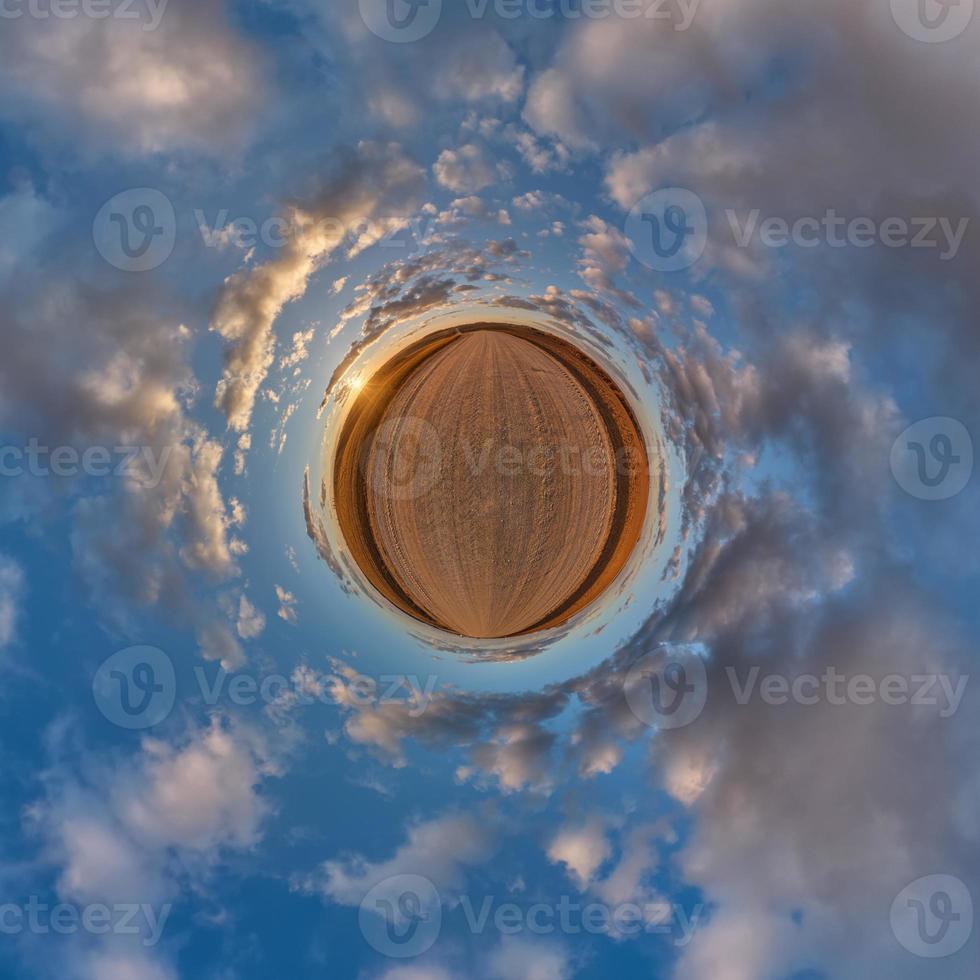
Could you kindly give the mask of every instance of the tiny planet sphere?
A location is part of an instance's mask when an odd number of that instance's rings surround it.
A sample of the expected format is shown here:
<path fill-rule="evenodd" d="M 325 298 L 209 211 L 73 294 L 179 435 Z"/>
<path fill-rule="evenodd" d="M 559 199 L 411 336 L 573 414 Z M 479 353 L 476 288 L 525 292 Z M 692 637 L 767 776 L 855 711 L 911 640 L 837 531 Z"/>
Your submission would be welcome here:
<path fill-rule="evenodd" d="M 470 638 L 506 638 L 558 627 L 598 598 L 620 574 L 641 535 L 649 494 L 649 462 L 638 423 L 619 387 L 594 361 L 570 342 L 541 331 L 508 325 L 477 324 L 434 334 L 394 356 L 360 387 L 338 439 L 333 469 L 334 504 L 341 532 L 359 568 L 379 594 L 411 617 L 445 631 Z"/>

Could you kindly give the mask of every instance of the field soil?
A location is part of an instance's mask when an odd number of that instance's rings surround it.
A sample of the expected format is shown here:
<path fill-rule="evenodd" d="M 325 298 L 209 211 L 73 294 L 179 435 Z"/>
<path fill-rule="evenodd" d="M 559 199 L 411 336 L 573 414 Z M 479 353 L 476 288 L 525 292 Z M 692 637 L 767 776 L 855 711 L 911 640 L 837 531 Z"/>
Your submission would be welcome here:
<path fill-rule="evenodd" d="M 410 615 L 447 631 L 475 638 L 513 636 L 561 624 L 605 589 L 622 568 L 640 533 L 649 487 L 646 454 L 636 422 L 612 380 L 575 347 L 546 333 L 515 328 L 477 326 L 437 336 L 399 355 L 372 378 L 349 415 L 338 448 L 334 471 L 335 506 L 343 534 L 359 566 L 383 595 Z"/>

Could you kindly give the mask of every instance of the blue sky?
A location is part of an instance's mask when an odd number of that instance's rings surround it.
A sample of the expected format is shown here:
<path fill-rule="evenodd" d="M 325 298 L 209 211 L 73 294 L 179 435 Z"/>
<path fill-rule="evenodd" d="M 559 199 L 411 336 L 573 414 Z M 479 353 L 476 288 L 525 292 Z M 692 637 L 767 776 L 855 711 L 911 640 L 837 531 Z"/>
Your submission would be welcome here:
<path fill-rule="evenodd" d="M 684 980 L 973 977 L 978 956 L 972 903 L 980 897 L 976 661 L 978 357 L 978 32 L 974 6 L 887 0 L 515 3 L 393 1 L 309 0 L 83 0 L 63 8 L 8 0 L 0 22 L 0 695 L 0 976 L 120 980 L 291 976 L 391 980 L 578 980 L 616 975 Z M 324 459 L 358 370 L 441 324 L 496 317 L 537 325 L 582 345 L 631 391 L 665 484 L 629 573 L 566 631 L 492 649 L 429 637 L 366 590 L 319 497 Z M 694 681 L 679 722 L 659 714 L 649 688 L 681 663 Z"/>

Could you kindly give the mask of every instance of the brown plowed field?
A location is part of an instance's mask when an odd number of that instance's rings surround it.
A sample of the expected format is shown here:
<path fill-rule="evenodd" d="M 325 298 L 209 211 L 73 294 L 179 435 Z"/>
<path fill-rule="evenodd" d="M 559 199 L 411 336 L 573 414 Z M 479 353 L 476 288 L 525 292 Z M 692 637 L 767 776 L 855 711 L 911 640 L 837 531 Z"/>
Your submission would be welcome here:
<path fill-rule="evenodd" d="M 434 336 L 400 354 L 378 371 L 359 395 L 338 442 L 334 479 L 335 504 L 341 529 L 356 561 L 376 588 L 399 608 L 432 625 L 468 637 L 507 637 L 559 625 L 599 595 L 618 574 L 640 535 L 649 489 L 648 462 L 638 427 L 619 390 L 594 362 L 564 340 L 525 328 L 475 326 Z"/>

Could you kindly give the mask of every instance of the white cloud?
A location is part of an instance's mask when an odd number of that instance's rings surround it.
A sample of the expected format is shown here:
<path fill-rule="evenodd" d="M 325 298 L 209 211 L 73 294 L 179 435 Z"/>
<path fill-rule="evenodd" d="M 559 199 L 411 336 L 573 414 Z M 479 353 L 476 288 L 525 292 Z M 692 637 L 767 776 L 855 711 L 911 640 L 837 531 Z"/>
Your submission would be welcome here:
<path fill-rule="evenodd" d="M 15 639 L 21 599 L 24 589 L 24 577 L 21 567 L 12 559 L 0 553 L 0 651 Z"/>
<path fill-rule="evenodd" d="M 555 737 L 534 724 L 523 722 L 515 722 L 500 726 L 489 739 L 474 746 L 471 751 L 473 761 L 484 776 L 494 777 L 502 790 L 506 793 L 528 790 L 540 793 L 549 793 L 553 783 L 552 760 L 550 752 Z"/>
<path fill-rule="evenodd" d="M 378 980 L 453 980 L 452 974 L 446 969 L 440 966 L 427 966 L 412 965 L 393 967 L 379 976 Z"/>
<path fill-rule="evenodd" d="M 259 788 L 276 771 L 263 740 L 244 726 L 226 727 L 216 718 L 208 729 L 192 730 L 173 742 L 145 739 L 138 754 L 118 763 L 94 756 L 60 758 L 44 776 L 46 797 L 29 808 L 27 815 L 43 839 L 43 858 L 57 873 L 57 894 L 63 902 L 115 905 L 127 902 L 151 906 L 156 923 L 145 917 L 139 923 L 144 939 L 163 928 L 172 904 L 178 902 L 185 888 L 199 894 L 224 852 L 251 848 L 261 837 L 261 824 L 270 810 Z M 105 972 L 93 976 L 171 977 L 169 969 L 159 957 L 147 959 L 139 937 L 131 944 L 114 936 L 112 943 L 89 953 L 92 963 L 105 964 Z"/>
<path fill-rule="evenodd" d="M 318 891 L 337 904 L 357 906 L 372 887 L 392 877 L 409 874 L 423 876 L 433 883 L 445 902 L 453 900 L 465 887 L 465 872 L 468 867 L 481 865 L 491 855 L 493 848 L 493 835 L 488 825 L 468 814 L 451 814 L 409 826 L 406 840 L 389 859 L 373 863 L 362 856 L 326 861 L 317 873 L 305 882 L 307 888 Z"/>
<path fill-rule="evenodd" d="M 793 925 L 788 916 L 780 918 L 763 909 L 744 908 L 724 911 L 700 927 L 691 946 L 683 955 L 675 973 L 677 980 L 700 980 L 706 976 L 716 980 L 757 980 L 761 976 L 781 975 L 792 969 L 787 958 L 787 949 L 793 945 Z"/>
<path fill-rule="evenodd" d="M 57 846 L 64 859 L 59 885 L 60 893 L 81 901 L 100 901 L 112 896 L 117 901 L 160 901 L 170 896 L 170 885 L 164 880 L 161 855 L 143 851 L 131 837 L 122 833 L 109 815 L 92 800 L 78 794 L 56 830 L 58 841 Z"/>
<path fill-rule="evenodd" d="M 714 772 L 714 763 L 710 756 L 706 758 L 697 758 L 678 752 L 671 756 L 665 768 L 663 777 L 666 790 L 678 801 L 688 806 L 695 804 L 707 787 Z"/>
<path fill-rule="evenodd" d="M 567 824 L 561 827 L 548 845 L 547 854 L 550 861 L 562 864 L 573 879 L 580 890 L 587 888 L 604 862 L 612 855 L 611 846 L 606 835 L 606 824 L 603 818 L 594 816 L 581 823 Z"/>
<path fill-rule="evenodd" d="M 641 823 L 621 833 L 620 853 L 618 861 L 602 880 L 594 883 L 593 890 L 602 901 L 612 907 L 630 903 L 645 907 L 662 900 L 658 892 L 646 883 L 648 877 L 660 867 L 660 859 L 657 849 L 658 842 L 666 835 L 664 826 L 657 823 Z"/>
<path fill-rule="evenodd" d="M 613 277 L 625 270 L 629 255 L 629 241 L 621 231 L 595 215 L 591 215 L 579 224 L 583 232 L 578 240 L 583 252 L 577 263 L 580 277 L 592 289 L 609 291 L 631 305 L 638 305 L 632 297 L 616 288 Z"/>
<path fill-rule="evenodd" d="M 523 115 L 531 127 L 539 133 L 557 136 L 572 148 L 580 149 L 593 148 L 596 144 L 585 134 L 585 128 L 579 120 L 572 82 L 568 77 L 556 68 L 549 68 L 537 75 L 530 86 Z"/>
<path fill-rule="evenodd" d="M 173 846 L 205 853 L 222 845 L 245 850 L 258 840 L 260 825 L 267 812 L 267 805 L 257 793 L 258 786 L 270 771 L 262 755 L 261 745 L 244 730 L 227 730 L 217 720 L 189 743 L 179 747 L 157 740 L 145 739 L 142 778 L 133 786 L 120 787 L 117 798 L 121 819 L 139 840 L 160 847 Z"/>
<path fill-rule="evenodd" d="M 202 569 L 223 578 L 235 572 L 236 568 L 227 534 L 230 522 L 218 483 L 218 475 L 223 449 L 217 442 L 201 437 L 196 442 L 190 469 L 187 475 L 185 504 L 189 521 L 194 533 L 182 550 L 181 555 L 188 567 Z"/>
<path fill-rule="evenodd" d="M 433 171 L 439 184 L 457 194 L 473 194 L 495 182 L 497 175 L 495 167 L 488 161 L 483 151 L 478 145 L 470 143 L 455 149 L 447 149 L 442 151 L 433 166 Z"/>
<path fill-rule="evenodd" d="M 326 179 L 323 189 L 309 202 L 288 207 L 288 224 L 292 232 L 280 255 L 259 267 L 243 269 L 228 279 L 219 297 L 210 327 L 228 341 L 223 376 L 217 388 L 216 405 L 224 411 L 231 428 L 242 432 L 248 428 L 257 394 L 273 363 L 276 339 L 272 328 L 283 307 L 305 294 L 310 278 L 344 243 L 351 228 L 372 221 L 375 229 L 349 246 L 348 253 L 357 253 L 375 242 L 388 228 L 400 226 L 411 212 L 421 185 L 421 171 L 394 145 L 361 144 L 355 158 L 345 162 L 341 173 Z"/>
<path fill-rule="evenodd" d="M 280 604 L 277 615 L 285 621 L 293 625 L 297 624 L 297 615 L 296 608 L 297 600 L 294 594 L 278 584 L 275 587 L 276 596 Z"/>
<path fill-rule="evenodd" d="M 502 939 L 500 944 L 487 959 L 487 977 L 491 980 L 569 980 L 575 972 L 569 952 L 563 945 L 553 941 L 507 936 Z"/>
<path fill-rule="evenodd" d="M 261 53 L 238 34 L 228 21 L 224 0 L 199 0 L 193 3 L 172 2 L 131 8 L 143 12 L 143 21 L 114 17 L 99 19 L 87 16 L 7 19 L 0 40 L 0 90 L 4 90 L 3 112 L 19 121 L 21 117 L 46 123 L 43 134 L 52 140 L 70 136 L 73 149 L 141 154 L 190 150 L 212 155 L 239 146 L 263 100 Z M 156 9 L 161 15 L 155 25 L 150 13 Z"/>
<path fill-rule="evenodd" d="M 517 62 L 514 53 L 500 35 L 492 30 L 478 33 L 469 32 L 444 48 L 435 66 L 432 90 L 437 98 L 454 101 L 460 99 L 471 103 L 486 99 L 497 99 L 507 102 L 514 102 L 522 93 L 524 70 Z"/>
<path fill-rule="evenodd" d="M 229 671 L 241 666 L 245 661 L 245 655 L 241 645 L 232 630 L 232 626 L 228 619 L 206 611 L 201 614 L 203 618 L 196 628 L 195 637 L 197 644 L 204 659 L 219 662 L 224 669 Z"/>
<path fill-rule="evenodd" d="M 28 184 L 23 184 L 0 200 L 0 277 L 12 272 L 18 263 L 24 261 L 56 225 L 57 211 Z"/>
<path fill-rule="evenodd" d="M 265 627 L 266 621 L 264 614 L 259 610 L 242 594 L 239 601 L 237 628 L 238 635 L 244 639 L 252 639 L 261 634 Z"/>
<path fill-rule="evenodd" d="M 84 973 L 84 980 L 177 980 L 178 974 L 172 967 L 155 959 L 145 951 L 134 951 L 108 950 L 81 957 Z"/>
<path fill-rule="evenodd" d="M 524 161 L 534 174 L 544 174 L 550 171 L 562 169 L 568 162 L 570 155 L 565 146 L 559 141 L 543 141 L 536 138 L 530 131 L 518 126 L 509 126 L 504 132 L 505 138 L 514 145 Z"/>
<path fill-rule="evenodd" d="M 186 625 L 203 616 L 200 599 L 190 584 L 189 570 L 220 581 L 236 574 L 235 541 L 230 536 L 231 519 L 217 480 L 222 450 L 188 414 L 197 386 L 188 362 L 190 330 L 153 310 L 160 297 L 150 284 L 105 285 L 97 277 L 83 287 L 68 270 L 70 260 L 31 262 L 2 285 L 2 328 L 10 347 L 0 364 L 0 419 L 6 431 L 30 434 L 43 446 L 72 446 L 80 455 L 89 447 L 106 447 L 110 477 L 89 487 L 81 476 L 74 480 L 73 494 L 57 494 L 52 481 L 25 476 L 7 483 L 8 504 L 33 519 L 67 513 L 73 565 L 87 594 L 115 628 L 129 627 L 138 606 L 160 605 Z M 111 447 L 141 447 L 132 459 Z"/>
<path fill-rule="evenodd" d="M 469 18 L 461 23 L 445 16 L 432 34 L 411 44 L 389 45 L 367 30 L 355 4 L 337 3 L 320 8 L 329 22 L 330 35 L 337 34 L 337 21 L 345 37 L 344 54 L 348 76 L 353 79 L 348 98 L 361 101 L 374 118 L 393 128 L 402 129 L 428 121 L 445 106 L 448 120 L 460 104 L 483 108 L 515 103 L 523 92 L 525 71 L 515 52 L 501 35 L 484 21 L 475 31 Z M 331 45 L 328 54 L 336 60 L 337 50 Z"/>

